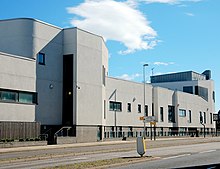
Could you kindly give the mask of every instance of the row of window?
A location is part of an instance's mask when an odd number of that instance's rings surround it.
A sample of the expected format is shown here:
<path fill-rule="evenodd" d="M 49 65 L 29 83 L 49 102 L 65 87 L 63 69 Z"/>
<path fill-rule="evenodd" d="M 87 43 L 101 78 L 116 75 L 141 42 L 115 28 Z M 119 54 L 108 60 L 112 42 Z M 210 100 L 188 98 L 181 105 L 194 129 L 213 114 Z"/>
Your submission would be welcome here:
<path fill-rule="evenodd" d="M 200 116 L 199 117 L 200 123 L 206 124 L 207 123 L 206 120 L 206 112 L 200 112 Z M 179 109 L 179 117 L 186 117 L 186 110 L 182 109 Z M 190 109 L 188 112 L 188 122 L 191 123 L 192 123 L 192 114 Z M 213 120 L 212 121 L 213 117 L 212 118 L 213 114 L 211 112 L 210 114 L 210 124 L 212 124 Z"/>
<path fill-rule="evenodd" d="M 112 111 L 120 111 L 118 112 L 122 111 L 122 103 L 120 102 L 110 101 L 109 104 L 109 110 Z M 131 105 L 131 103 L 127 103 L 127 112 L 131 112 L 132 108 Z M 145 105 L 145 116 L 148 116 L 148 105 Z M 141 105 L 142 104 L 138 104 L 138 111 L 137 109 L 138 113 L 141 113 L 141 108 L 142 110 Z"/>
<path fill-rule="evenodd" d="M 33 104 L 37 104 L 37 93 L 32 92 L 20 91 L 4 89 L 0 89 L 0 101 L 5 102 L 11 102 L 20 103 Z"/>
<path fill-rule="evenodd" d="M 119 102 L 110 101 L 109 104 L 109 110 L 112 111 L 122 111 L 122 104 L 123 103 Z M 168 109 L 168 122 L 175 123 L 175 106 L 170 106 L 169 104 Z M 202 112 L 200 112 L 200 122 L 206 124 L 206 113 L 204 112 L 202 116 Z M 160 107 L 160 122 L 164 122 L 164 111 L 163 107 Z M 179 117 L 186 117 L 186 113 L 187 113 L 185 109 L 179 109 Z M 192 123 L 192 114 L 191 110 L 188 110 L 188 122 L 191 123 Z M 131 112 L 131 103 L 127 103 L 127 112 Z M 148 107 L 149 106 L 145 105 L 145 116 L 148 116 Z M 142 105 L 138 104 L 138 113 L 141 113 L 141 106 Z M 210 113 L 210 124 L 212 124 L 212 113 Z"/>

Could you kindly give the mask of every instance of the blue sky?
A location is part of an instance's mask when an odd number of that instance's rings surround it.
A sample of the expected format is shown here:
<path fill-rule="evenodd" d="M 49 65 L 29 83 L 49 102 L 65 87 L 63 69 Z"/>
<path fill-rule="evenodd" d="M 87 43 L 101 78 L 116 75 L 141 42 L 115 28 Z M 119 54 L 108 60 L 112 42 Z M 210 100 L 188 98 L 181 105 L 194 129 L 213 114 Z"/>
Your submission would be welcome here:
<path fill-rule="evenodd" d="M 149 62 L 149 66 L 146 71 L 148 81 L 151 74 L 158 74 L 192 70 L 200 73 L 209 68 L 212 72 L 212 78 L 215 82 L 216 98 L 216 111 L 220 110 L 220 101 L 219 97 L 220 89 L 220 80 L 218 74 L 220 71 L 219 61 L 220 51 L 220 1 L 218 0 L 117 0 L 39 0 L 35 1 L 25 0 L 1 0 L 0 11 L 0 19 L 26 17 L 35 18 L 63 28 L 75 26 L 103 36 L 106 42 L 109 52 L 109 75 L 115 77 L 142 82 L 142 65 Z"/>

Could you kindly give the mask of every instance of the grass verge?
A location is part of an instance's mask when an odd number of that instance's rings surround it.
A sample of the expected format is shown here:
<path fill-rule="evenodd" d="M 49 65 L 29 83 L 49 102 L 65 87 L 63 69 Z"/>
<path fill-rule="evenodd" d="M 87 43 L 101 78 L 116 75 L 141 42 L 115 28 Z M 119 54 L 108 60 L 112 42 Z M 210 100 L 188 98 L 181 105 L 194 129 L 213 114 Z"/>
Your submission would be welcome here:
<path fill-rule="evenodd" d="M 145 156 L 143 157 L 127 157 L 117 158 L 101 160 L 86 162 L 77 163 L 68 165 L 63 165 L 47 168 L 44 169 L 88 169 L 90 168 L 95 169 L 99 169 L 106 168 L 110 166 L 117 166 L 121 164 L 127 164 L 134 163 L 142 161 L 144 161 L 149 160 L 154 158 L 150 156 Z"/>

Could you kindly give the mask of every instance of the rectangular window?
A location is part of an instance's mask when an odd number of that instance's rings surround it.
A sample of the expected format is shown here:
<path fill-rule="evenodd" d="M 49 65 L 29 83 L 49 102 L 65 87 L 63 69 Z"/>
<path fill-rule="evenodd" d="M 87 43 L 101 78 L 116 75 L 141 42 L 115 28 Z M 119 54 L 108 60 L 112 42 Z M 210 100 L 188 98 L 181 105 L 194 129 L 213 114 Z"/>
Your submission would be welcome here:
<path fill-rule="evenodd" d="M 189 112 L 189 118 L 188 122 L 191 123 L 192 123 L 192 119 L 191 110 L 189 110 L 188 114 Z"/>
<path fill-rule="evenodd" d="M 175 123 L 175 107 L 173 106 L 168 106 L 168 122 Z"/>
<path fill-rule="evenodd" d="M 106 77 L 106 70 L 104 66 L 102 66 L 102 73 L 103 83 L 104 87 L 106 83 L 106 79 L 105 81 Z"/>
<path fill-rule="evenodd" d="M 182 109 L 179 109 L 179 117 L 186 117 L 186 110 Z"/>
<path fill-rule="evenodd" d="M 200 112 L 200 123 L 202 124 L 203 123 L 203 119 L 202 112 Z"/>
<path fill-rule="evenodd" d="M 154 116 L 154 103 L 152 103 L 152 116 Z"/>
<path fill-rule="evenodd" d="M 106 119 L 106 100 L 104 100 L 104 119 Z"/>
<path fill-rule="evenodd" d="M 131 112 L 131 103 L 127 103 L 127 112 Z"/>
<path fill-rule="evenodd" d="M 184 86 L 183 88 L 183 92 L 184 92 L 188 93 L 193 94 L 193 86 Z"/>
<path fill-rule="evenodd" d="M 210 123 L 211 125 L 213 121 L 212 116 L 213 116 L 211 112 L 210 115 Z"/>
<path fill-rule="evenodd" d="M 33 103 L 33 96 L 34 98 L 33 94 L 29 93 L 25 93 L 21 92 L 23 93 L 19 93 L 19 102 L 24 103 Z"/>
<path fill-rule="evenodd" d="M 148 116 L 148 105 L 145 105 L 145 116 Z"/>
<path fill-rule="evenodd" d="M 110 101 L 109 104 L 109 110 L 112 111 L 122 111 L 122 104 L 123 103 L 119 102 Z"/>
<path fill-rule="evenodd" d="M 213 91 L 213 100 L 215 103 L 215 91 Z"/>
<path fill-rule="evenodd" d="M 13 91 L 1 91 L 1 100 L 4 101 L 14 102 L 18 102 L 18 93 Z"/>
<path fill-rule="evenodd" d="M 43 53 L 38 53 L 38 63 L 41 65 L 45 65 L 45 54 Z"/>
<path fill-rule="evenodd" d="M 206 124 L 206 112 L 203 112 L 204 116 L 204 124 Z"/>
<path fill-rule="evenodd" d="M 138 104 L 138 113 L 141 113 L 141 106 L 142 105 Z"/>
<path fill-rule="evenodd" d="M 164 118 L 163 107 L 160 107 L 160 121 L 163 122 L 164 120 Z"/>
<path fill-rule="evenodd" d="M 9 102 L 21 103 L 32 104 L 37 104 L 37 93 L 32 92 L 20 91 L 4 89 L 0 89 L 0 101 Z"/>

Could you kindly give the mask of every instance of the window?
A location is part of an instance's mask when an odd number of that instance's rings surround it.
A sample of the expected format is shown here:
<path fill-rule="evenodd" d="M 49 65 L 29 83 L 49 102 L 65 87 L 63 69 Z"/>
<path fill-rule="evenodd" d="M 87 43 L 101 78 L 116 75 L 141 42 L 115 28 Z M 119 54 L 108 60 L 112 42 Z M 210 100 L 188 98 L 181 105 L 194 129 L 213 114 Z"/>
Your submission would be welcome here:
<path fill-rule="evenodd" d="M 189 110 L 188 114 L 189 112 L 189 118 L 188 122 L 191 123 L 192 123 L 192 119 L 191 110 Z"/>
<path fill-rule="evenodd" d="M 215 91 L 213 91 L 213 100 L 215 103 Z"/>
<path fill-rule="evenodd" d="M 163 122 L 164 121 L 163 108 L 164 107 L 160 107 L 160 121 Z"/>
<path fill-rule="evenodd" d="M 148 105 L 145 105 L 145 116 L 148 116 Z"/>
<path fill-rule="evenodd" d="M 186 117 L 186 110 L 182 109 L 179 109 L 179 117 Z"/>
<path fill-rule="evenodd" d="M 0 89 L 0 101 L 5 102 L 11 102 L 20 103 L 33 104 L 37 104 L 37 93 L 31 92 L 20 91 L 4 89 Z"/>
<path fill-rule="evenodd" d="M 122 104 L 123 103 L 119 102 L 110 101 L 109 104 L 109 110 L 112 111 L 122 111 Z"/>
<path fill-rule="evenodd" d="M 154 116 L 154 103 L 152 103 L 152 116 Z"/>
<path fill-rule="evenodd" d="M 131 112 L 131 103 L 127 103 L 127 112 Z"/>
<path fill-rule="evenodd" d="M 106 79 L 105 81 L 106 77 L 106 70 L 104 66 L 102 66 L 102 73 L 103 83 L 104 87 L 106 83 Z"/>
<path fill-rule="evenodd" d="M 45 65 L 45 54 L 43 53 L 39 53 L 38 56 L 38 63 L 41 65 Z"/>
<path fill-rule="evenodd" d="M 203 98 L 204 100 L 208 101 L 208 89 L 203 87 L 197 86 L 195 86 L 195 95 L 197 95 Z"/>
<path fill-rule="evenodd" d="M 104 119 L 106 119 L 106 100 L 104 100 Z"/>
<path fill-rule="evenodd" d="M 193 87 L 191 86 L 184 86 L 183 88 L 183 92 L 184 92 L 188 93 L 193 94 Z"/>
<path fill-rule="evenodd" d="M 200 112 L 200 122 L 202 125 L 203 121 L 202 112 Z"/>
<path fill-rule="evenodd" d="M 213 116 L 212 113 L 210 113 L 210 123 L 211 125 L 213 120 L 212 117 Z"/>
<path fill-rule="evenodd" d="M 204 124 L 206 124 L 206 112 L 203 112 L 204 116 Z"/>
<path fill-rule="evenodd" d="M 173 106 L 168 106 L 168 122 L 176 123 L 175 122 L 175 107 Z"/>
<path fill-rule="evenodd" d="M 1 99 L 2 101 L 17 102 L 18 100 L 18 93 L 17 92 L 9 91 L 1 91 Z"/>
<path fill-rule="evenodd" d="M 141 113 L 141 106 L 142 105 L 138 104 L 138 113 Z"/>

